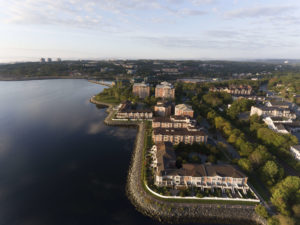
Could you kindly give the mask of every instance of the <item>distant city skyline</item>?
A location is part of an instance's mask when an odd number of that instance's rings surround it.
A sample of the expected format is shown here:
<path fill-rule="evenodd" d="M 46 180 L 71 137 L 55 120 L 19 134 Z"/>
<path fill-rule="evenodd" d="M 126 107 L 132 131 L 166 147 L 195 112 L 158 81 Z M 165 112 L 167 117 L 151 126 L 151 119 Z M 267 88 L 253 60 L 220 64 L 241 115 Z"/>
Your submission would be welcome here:
<path fill-rule="evenodd" d="M 300 2 L 295 0 L 280 1 L 276 0 L 227 0 L 128 0 L 63 0 L 59 1 L 41 0 L 8 1 L 0 0 L 1 5 L 0 12 L 0 62 L 27 61 L 38 61 L 41 57 L 55 60 L 59 58 L 66 59 L 221 59 L 234 60 L 277 58 L 283 59 L 300 58 Z"/>

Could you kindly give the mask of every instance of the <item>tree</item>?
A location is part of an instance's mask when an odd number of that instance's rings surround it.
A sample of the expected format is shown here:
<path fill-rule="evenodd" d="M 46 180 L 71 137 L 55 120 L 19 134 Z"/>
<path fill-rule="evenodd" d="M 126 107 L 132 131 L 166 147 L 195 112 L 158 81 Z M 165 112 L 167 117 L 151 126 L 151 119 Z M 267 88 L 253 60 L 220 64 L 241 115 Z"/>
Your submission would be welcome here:
<path fill-rule="evenodd" d="M 263 164 L 268 160 L 272 158 L 272 156 L 267 150 L 265 146 L 260 145 L 250 154 L 249 158 L 251 162 L 254 166 L 254 167 L 258 168 L 259 167 Z"/>
<path fill-rule="evenodd" d="M 217 115 L 218 114 L 214 111 L 209 111 L 207 114 L 207 119 L 210 120 L 214 120 Z"/>
<path fill-rule="evenodd" d="M 240 155 L 243 156 L 249 156 L 253 150 L 253 147 L 251 143 L 249 142 L 243 142 L 242 144 L 241 142 L 240 149 Z"/>
<path fill-rule="evenodd" d="M 210 155 L 207 157 L 207 161 L 213 163 L 217 162 L 216 161 L 216 157 L 214 155 Z"/>
<path fill-rule="evenodd" d="M 249 111 L 252 105 L 254 105 L 254 101 L 243 98 L 241 99 L 237 99 L 239 100 L 234 101 L 230 108 L 227 110 L 227 114 L 232 120 L 237 118 L 239 114 L 239 113 L 247 111 Z"/>
<path fill-rule="evenodd" d="M 268 218 L 268 213 L 266 209 L 263 205 L 260 204 L 256 206 L 255 209 L 256 213 L 259 215 L 264 218 Z"/>
<path fill-rule="evenodd" d="M 294 218 L 282 215 L 279 215 L 278 218 L 280 225 L 296 225 L 296 222 Z"/>
<path fill-rule="evenodd" d="M 265 163 L 266 164 L 262 167 L 261 171 L 261 175 L 262 179 L 266 181 L 269 186 L 273 185 L 280 177 L 281 179 L 280 169 L 277 164 L 273 161 L 270 160 Z"/>
<path fill-rule="evenodd" d="M 271 201 L 279 210 L 283 215 L 287 215 L 287 216 L 291 215 L 291 207 L 295 204 L 299 204 L 300 202 L 300 178 L 296 176 L 288 176 L 274 187 L 272 194 Z"/>
<path fill-rule="evenodd" d="M 274 216 L 269 218 L 268 217 L 267 224 L 270 225 L 280 225 L 278 219 Z"/>
<path fill-rule="evenodd" d="M 242 169 L 243 170 L 248 173 L 251 173 L 253 168 L 252 167 L 250 160 L 245 158 L 241 158 L 240 160 L 239 158 L 238 164 Z"/>
<path fill-rule="evenodd" d="M 199 125 L 202 121 L 203 119 L 199 114 L 196 119 L 196 120 Z"/>
<path fill-rule="evenodd" d="M 296 204 L 292 206 L 292 210 L 294 214 L 294 216 L 300 218 L 300 203 L 298 204 Z"/>
<path fill-rule="evenodd" d="M 236 134 L 232 133 L 228 138 L 227 141 L 232 144 L 235 143 L 238 137 Z"/>

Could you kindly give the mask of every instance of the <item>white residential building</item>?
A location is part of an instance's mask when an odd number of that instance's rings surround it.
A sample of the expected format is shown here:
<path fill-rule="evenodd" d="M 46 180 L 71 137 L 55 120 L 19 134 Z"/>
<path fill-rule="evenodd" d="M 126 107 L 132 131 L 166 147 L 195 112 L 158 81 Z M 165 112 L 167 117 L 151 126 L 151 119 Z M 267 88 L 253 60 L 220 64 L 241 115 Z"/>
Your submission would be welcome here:
<path fill-rule="evenodd" d="M 290 150 L 292 154 L 296 159 L 300 161 L 300 145 L 295 145 L 297 146 L 292 146 L 291 145 Z"/>
<path fill-rule="evenodd" d="M 233 166 L 229 165 L 193 164 L 189 163 L 181 165 L 183 167 L 179 169 L 175 167 L 176 161 L 176 156 L 172 147 L 169 143 L 158 143 L 156 149 L 154 158 L 154 162 L 152 165 L 155 171 L 155 184 L 161 187 L 186 188 L 194 186 L 203 189 L 221 188 L 222 190 L 229 189 L 234 192 L 234 189 L 238 189 L 243 191 L 245 193 L 249 188 L 247 184 L 248 178 L 243 173 Z"/>
<path fill-rule="evenodd" d="M 252 106 L 251 109 L 250 116 L 257 114 L 258 116 L 271 117 L 283 117 L 289 119 L 296 119 L 296 114 L 292 113 L 290 109 L 283 108 L 277 107 L 259 106 Z"/>

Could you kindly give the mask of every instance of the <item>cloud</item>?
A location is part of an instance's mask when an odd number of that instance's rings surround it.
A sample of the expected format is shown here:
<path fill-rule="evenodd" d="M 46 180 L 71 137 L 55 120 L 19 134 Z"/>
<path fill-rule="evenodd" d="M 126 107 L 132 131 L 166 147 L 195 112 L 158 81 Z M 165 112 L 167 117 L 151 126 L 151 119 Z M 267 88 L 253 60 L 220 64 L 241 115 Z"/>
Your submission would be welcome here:
<path fill-rule="evenodd" d="M 225 12 L 225 17 L 228 18 L 252 18 L 263 17 L 276 16 L 280 14 L 285 14 L 295 10 L 295 6 L 261 6 L 259 7 L 250 8 L 246 8 L 230 11 L 226 13 Z"/>
<path fill-rule="evenodd" d="M 289 42 L 283 42 L 274 37 L 266 37 L 262 38 L 264 35 L 256 34 L 248 34 L 240 32 L 228 31 L 220 31 L 214 30 L 212 31 L 204 32 L 204 36 L 196 37 L 191 37 L 179 36 L 175 37 L 169 36 L 153 37 L 136 37 L 137 40 L 145 43 L 152 44 L 161 48 L 172 49 L 188 49 L 192 50 L 199 49 L 197 50 L 206 49 L 214 49 L 239 50 L 258 50 L 267 48 L 272 47 L 276 48 L 278 47 L 287 48 L 295 46 L 295 43 Z"/>
<path fill-rule="evenodd" d="M 26 0 L 22 1 L 16 0 L 12 0 L 3 2 L 0 12 L 4 21 L 8 23 L 28 25 L 55 25 L 76 27 L 83 28 L 97 28 L 101 30 L 112 32 L 125 29 L 123 25 L 128 23 L 132 25 L 136 24 L 139 20 L 144 19 L 144 14 L 155 13 L 159 13 L 159 16 L 166 17 L 170 14 L 181 17 L 182 16 L 200 16 L 206 14 L 204 10 L 194 7 L 186 1 L 178 0 L 166 0 L 162 1 L 156 0 L 151 1 L 145 0 L 62 0 L 58 1 L 48 0 Z M 206 0 L 207 3 L 213 1 Z M 196 1 L 198 5 L 200 1 Z M 184 3 L 184 7 L 180 5 Z"/>
<path fill-rule="evenodd" d="M 194 5 L 198 5 L 209 4 L 213 4 L 218 2 L 218 0 L 190 0 Z"/>

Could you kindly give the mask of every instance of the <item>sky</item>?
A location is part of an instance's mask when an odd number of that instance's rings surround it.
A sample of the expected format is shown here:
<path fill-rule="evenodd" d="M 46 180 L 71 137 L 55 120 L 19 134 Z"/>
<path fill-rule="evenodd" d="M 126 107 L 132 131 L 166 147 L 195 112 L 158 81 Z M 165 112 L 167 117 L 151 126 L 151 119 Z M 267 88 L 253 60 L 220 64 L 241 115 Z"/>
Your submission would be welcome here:
<path fill-rule="evenodd" d="M 0 62 L 25 61 L 37 61 L 42 57 L 69 59 L 237 59 L 300 58 L 300 0 L 294 0 L 143 0 L 4 0 L 0 0 Z"/>

